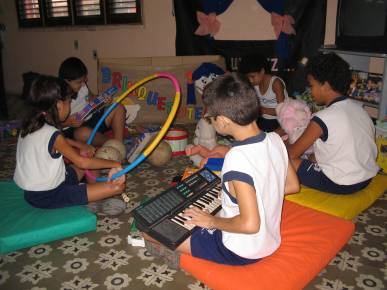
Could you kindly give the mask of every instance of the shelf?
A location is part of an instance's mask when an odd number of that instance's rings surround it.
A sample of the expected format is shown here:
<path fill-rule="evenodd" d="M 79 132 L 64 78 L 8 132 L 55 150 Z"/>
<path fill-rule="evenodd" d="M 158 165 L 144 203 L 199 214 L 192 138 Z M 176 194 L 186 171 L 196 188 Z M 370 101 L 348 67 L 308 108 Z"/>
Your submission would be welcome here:
<path fill-rule="evenodd" d="M 380 104 L 369 103 L 360 100 L 356 100 L 364 104 L 363 106 L 370 115 L 372 117 L 380 121 L 387 119 L 387 53 L 382 53 L 364 52 L 339 49 L 334 45 L 326 45 L 318 49 L 322 52 L 335 52 L 346 61 L 348 62 L 352 69 L 357 70 L 368 72 L 369 70 L 370 58 L 376 58 L 383 59 L 384 64 L 383 71 L 383 83 L 382 94 Z"/>
<path fill-rule="evenodd" d="M 326 46 L 322 46 L 319 50 L 323 52 L 335 52 L 340 54 L 341 53 L 350 55 L 363 56 L 368 57 L 387 58 L 387 53 L 381 53 L 367 52 L 353 51 L 349 50 L 337 49 L 335 45 L 324 45 Z"/>

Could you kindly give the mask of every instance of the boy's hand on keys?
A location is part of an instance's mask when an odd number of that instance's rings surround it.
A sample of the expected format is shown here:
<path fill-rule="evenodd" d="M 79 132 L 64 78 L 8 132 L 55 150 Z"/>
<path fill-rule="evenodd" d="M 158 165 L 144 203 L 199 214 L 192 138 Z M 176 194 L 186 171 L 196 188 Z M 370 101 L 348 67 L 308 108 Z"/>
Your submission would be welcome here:
<path fill-rule="evenodd" d="M 209 229 L 213 228 L 213 224 L 214 218 L 207 210 L 202 210 L 197 207 L 193 207 L 189 208 L 184 211 L 184 215 L 187 219 L 186 223 L 189 224 L 193 224 L 200 227 Z"/>

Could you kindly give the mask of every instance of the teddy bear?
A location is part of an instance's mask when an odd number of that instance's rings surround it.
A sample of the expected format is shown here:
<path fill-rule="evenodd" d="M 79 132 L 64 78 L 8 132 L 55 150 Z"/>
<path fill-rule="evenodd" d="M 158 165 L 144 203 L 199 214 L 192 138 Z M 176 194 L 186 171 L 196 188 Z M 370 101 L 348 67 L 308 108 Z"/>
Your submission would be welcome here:
<path fill-rule="evenodd" d="M 217 144 L 216 132 L 212 125 L 202 118 L 198 122 L 195 131 L 195 136 L 193 142 L 195 144 L 190 144 L 186 146 L 185 151 L 186 155 L 188 156 L 195 166 L 202 168 L 207 162 L 208 158 L 224 158 L 226 154 L 230 149 L 230 147 L 225 145 L 221 145 Z"/>
<path fill-rule="evenodd" d="M 294 99 L 289 99 L 277 105 L 276 112 L 280 126 L 285 131 L 286 135 L 282 136 L 284 140 L 288 140 L 289 143 L 292 144 L 301 136 L 307 127 L 310 121 L 311 117 L 311 112 L 308 106 L 305 101 Z M 312 149 L 310 148 L 304 153 L 308 154 L 312 154 Z"/>

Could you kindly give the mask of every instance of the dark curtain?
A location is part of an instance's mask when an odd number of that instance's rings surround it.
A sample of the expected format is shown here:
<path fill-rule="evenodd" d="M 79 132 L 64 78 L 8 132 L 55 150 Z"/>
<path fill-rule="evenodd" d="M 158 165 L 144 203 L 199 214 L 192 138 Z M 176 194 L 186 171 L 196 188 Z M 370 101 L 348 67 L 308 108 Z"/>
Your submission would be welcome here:
<path fill-rule="evenodd" d="M 292 63 L 290 66 L 294 68 L 290 73 L 287 85 L 288 92 L 293 95 L 296 92 L 302 93 L 307 85 L 305 70 L 304 66 L 298 62 L 304 57 L 309 58 L 315 56 L 324 42 L 326 18 L 327 0 L 287 0 L 285 6 L 285 13 L 294 17 L 295 21 L 295 27 L 297 34 L 291 38 L 292 47 L 290 59 Z"/>
<path fill-rule="evenodd" d="M 176 56 L 199 55 L 221 55 L 225 58 L 228 71 L 229 70 L 236 70 L 240 59 L 244 55 L 256 52 L 259 52 L 268 56 L 269 57 L 274 56 L 274 47 L 275 41 L 227 41 L 215 40 L 208 36 L 198 36 L 193 33 L 198 28 L 198 23 L 196 19 L 196 11 L 203 11 L 202 1 L 198 0 L 174 0 L 174 7 L 176 23 Z"/>
<path fill-rule="evenodd" d="M 202 0 L 174 0 L 174 7 L 176 22 L 176 56 L 193 55 L 219 54 L 225 57 L 227 69 L 232 71 L 236 70 L 241 57 L 248 54 L 259 52 L 273 59 L 273 64 L 276 63 L 276 68 L 273 73 L 281 76 L 287 82 L 290 95 L 296 90 L 302 90 L 306 84 L 306 79 L 303 68 L 298 61 L 303 57 L 310 57 L 316 54 L 323 43 L 325 32 L 326 6 L 326 0 L 285 0 L 284 13 L 293 16 L 295 20 L 296 35 L 289 38 L 290 50 L 288 59 L 277 59 L 275 52 L 275 40 L 271 41 L 227 41 L 215 40 L 209 36 L 198 36 L 193 33 L 199 25 L 196 19 L 196 11 L 203 11 Z"/>

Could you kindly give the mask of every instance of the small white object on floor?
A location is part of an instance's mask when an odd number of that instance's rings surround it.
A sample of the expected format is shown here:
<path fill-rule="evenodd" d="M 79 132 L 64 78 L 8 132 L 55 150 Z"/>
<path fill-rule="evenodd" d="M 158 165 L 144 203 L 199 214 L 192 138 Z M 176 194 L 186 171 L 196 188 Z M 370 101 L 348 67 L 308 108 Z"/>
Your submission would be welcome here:
<path fill-rule="evenodd" d="M 143 237 L 140 232 L 136 231 L 129 234 L 127 238 L 128 242 L 128 244 L 133 246 L 136 247 L 145 247 L 145 241 Z"/>
<path fill-rule="evenodd" d="M 122 193 L 121 195 L 124 201 L 124 202 L 128 203 L 130 200 L 130 199 L 126 193 Z"/>

